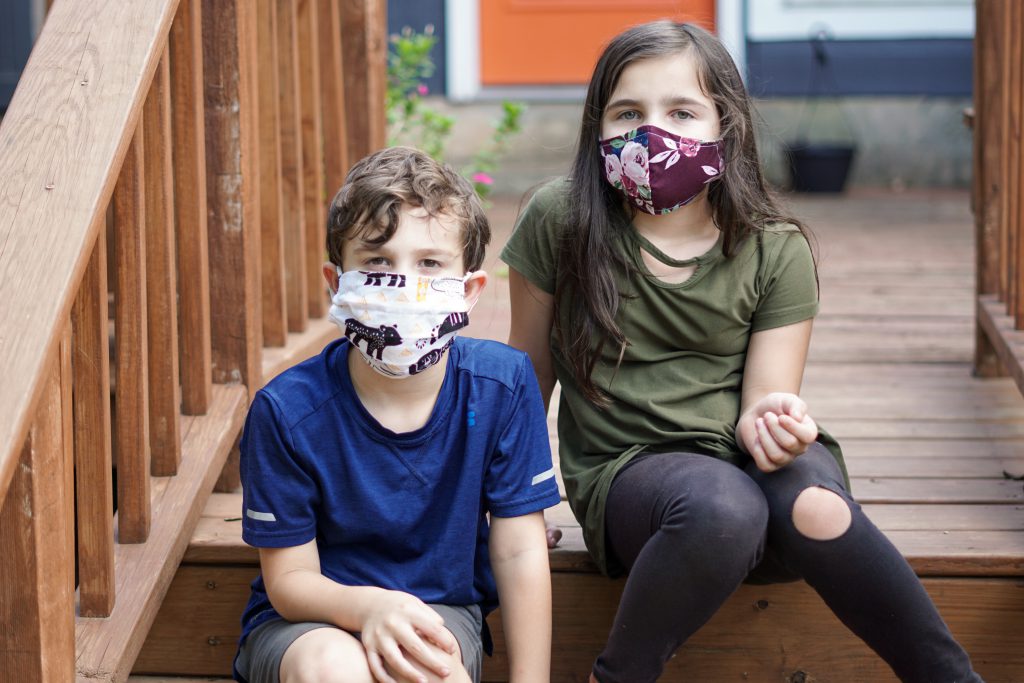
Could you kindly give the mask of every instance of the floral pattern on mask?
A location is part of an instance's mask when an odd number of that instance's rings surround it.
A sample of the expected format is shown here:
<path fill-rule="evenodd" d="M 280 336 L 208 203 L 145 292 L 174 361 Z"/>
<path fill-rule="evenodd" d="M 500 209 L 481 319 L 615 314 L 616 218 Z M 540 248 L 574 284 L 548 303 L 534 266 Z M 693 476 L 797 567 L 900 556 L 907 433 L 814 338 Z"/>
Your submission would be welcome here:
<path fill-rule="evenodd" d="M 600 142 L 606 180 L 614 187 L 622 192 L 638 208 L 653 215 L 666 214 L 689 202 L 703 189 L 703 185 L 719 176 L 724 167 L 716 142 L 704 142 L 675 135 L 651 125 L 647 125 Z M 670 175 L 666 172 L 682 160 L 693 160 L 678 167 Z"/>

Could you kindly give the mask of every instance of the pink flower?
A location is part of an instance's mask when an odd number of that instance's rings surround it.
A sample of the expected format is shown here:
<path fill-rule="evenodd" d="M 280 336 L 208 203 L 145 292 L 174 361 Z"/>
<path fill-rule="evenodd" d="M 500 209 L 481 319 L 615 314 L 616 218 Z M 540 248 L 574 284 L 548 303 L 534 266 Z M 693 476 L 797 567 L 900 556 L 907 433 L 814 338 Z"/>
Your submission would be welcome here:
<path fill-rule="evenodd" d="M 606 179 L 613 185 L 621 181 L 622 173 L 622 167 L 619 158 L 614 154 L 604 154 Z"/>
<path fill-rule="evenodd" d="M 628 141 L 623 147 L 620 155 L 623 183 L 631 195 L 636 194 L 631 186 L 649 186 L 648 153 L 646 147 L 634 141 Z"/>
<path fill-rule="evenodd" d="M 485 185 L 492 185 L 494 181 L 492 177 L 486 173 L 482 172 L 477 172 L 471 176 L 471 180 L 475 183 L 479 183 Z"/>
<path fill-rule="evenodd" d="M 423 84 L 419 84 L 417 88 L 417 93 L 421 96 L 425 96 L 429 94 L 429 89 L 427 85 Z"/>
<path fill-rule="evenodd" d="M 691 158 L 697 155 L 701 147 L 701 143 L 697 140 L 682 138 L 682 150 L 684 155 Z"/>

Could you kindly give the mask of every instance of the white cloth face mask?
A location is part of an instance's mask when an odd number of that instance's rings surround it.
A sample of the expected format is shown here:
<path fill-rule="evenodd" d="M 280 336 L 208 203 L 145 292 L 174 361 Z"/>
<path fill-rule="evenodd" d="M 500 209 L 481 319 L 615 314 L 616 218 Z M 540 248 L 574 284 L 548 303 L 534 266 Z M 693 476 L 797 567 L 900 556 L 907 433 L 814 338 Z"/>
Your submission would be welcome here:
<path fill-rule="evenodd" d="M 381 374 L 393 378 L 406 378 L 419 373 L 441 361 L 459 330 L 468 324 L 468 309 L 465 297 L 465 278 L 451 277 L 428 277 L 389 272 L 352 271 L 342 272 L 339 267 L 339 289 L 333 296 L 329 316 L 372 368 Z"/>

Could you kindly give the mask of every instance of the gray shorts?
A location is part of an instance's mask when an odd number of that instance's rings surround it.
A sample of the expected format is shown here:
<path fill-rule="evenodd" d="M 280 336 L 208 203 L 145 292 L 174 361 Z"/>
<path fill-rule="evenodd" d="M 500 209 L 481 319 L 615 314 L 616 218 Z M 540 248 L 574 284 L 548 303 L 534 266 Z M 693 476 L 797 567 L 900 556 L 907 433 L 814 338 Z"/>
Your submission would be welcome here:
<path fill-rule="evenodd" d="M 244 644 L 240 647 L 235 663 L 235 669 L 250 683 L 279 683 L 280 664 L 286 650 L 297 638 L 310 631 L 320 628 L 337 628 L 329 624 L 313 622 L 293 623 L 277 618 L 260 625 L 249 634 Z M 455 637 L 460 647 L 462 662 L 474 683 L 480 683 L 483 657 L 481 635 L 483 621 L 481 609 L 477 605 L 459 606 L 427 604 L 442 616 L 445 626 Z M 359 638 L 359 633 L 353 633 L 355 637 Z"/>

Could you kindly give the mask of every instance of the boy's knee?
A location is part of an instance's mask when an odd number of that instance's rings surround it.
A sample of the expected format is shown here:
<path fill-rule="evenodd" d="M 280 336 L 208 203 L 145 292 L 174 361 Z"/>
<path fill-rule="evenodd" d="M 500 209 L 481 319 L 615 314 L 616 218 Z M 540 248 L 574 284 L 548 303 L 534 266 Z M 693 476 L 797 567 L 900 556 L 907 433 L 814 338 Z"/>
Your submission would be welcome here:
<path fill-rule="evenodd" d="M 845 500 L 833 491 L 820 487 L 808 487 L 798 495 L 792 509 L 792 521 L 798 532 L 809 539 L 822 541 L 833 540 L 840 537 L 849 529 L 852 519 L 852 514 L 849 506 Z"/>
<path fill-rule="evenodd" d="M 286 650 L 281 662 L 280 671 L 280 683 L 374 683 L 362 644 L 352 635 L 338 629 L 322 628 L 310 631 L 297 638 Z"/>

